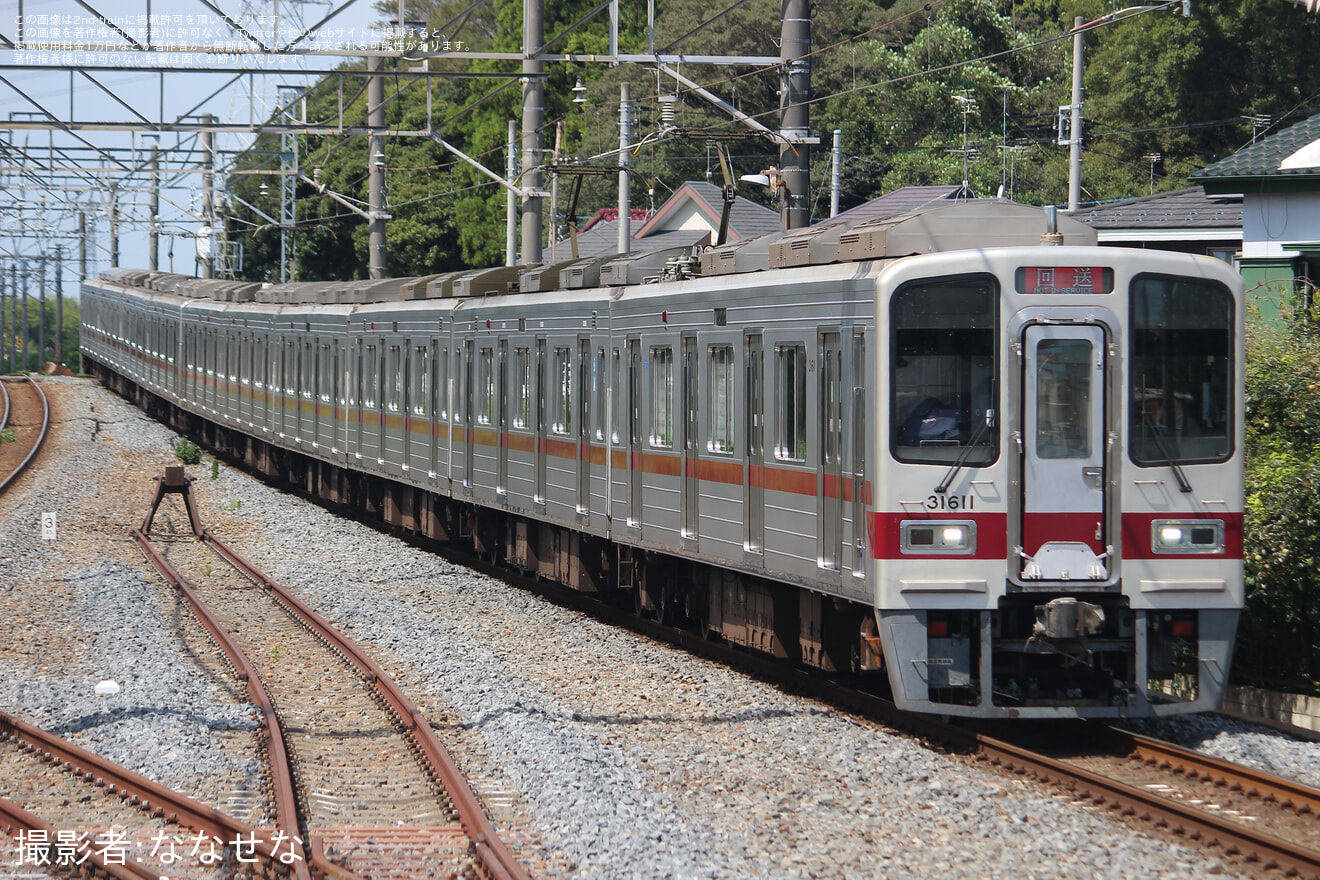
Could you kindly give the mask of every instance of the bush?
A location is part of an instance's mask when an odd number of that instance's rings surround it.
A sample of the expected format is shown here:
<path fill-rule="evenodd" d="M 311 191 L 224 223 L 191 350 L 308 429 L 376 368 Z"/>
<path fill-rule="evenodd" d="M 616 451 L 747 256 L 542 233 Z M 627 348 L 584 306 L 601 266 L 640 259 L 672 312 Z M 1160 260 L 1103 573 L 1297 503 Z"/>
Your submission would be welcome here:
<path fill-rule="evenodd" d="M 186 465 L 191 464 L 198 464 L 201 460 L 201 448 L 187 439 L 182 439 L 174 445 L 174 454 L 176 458 Z"/>
<path fill-rule="evenodd" d="M 1320 676 L 1320 535 L 1320 400 L 1320 338 L 1311 322 L 1303 316 L 1281 327 L 1252 323 L 1247 338 L 1246 429 L 1246 521 L 1244 534 L 1246 605 L 1237 643 L 1234 677 L 1255 685 L 1313 692 Z"/>
<path fill-rule="evenodd" d="M 0 431 L 0 442 L 16 442 L 16 434 L 14 429 L 10 428 L 6 428 Z"/>

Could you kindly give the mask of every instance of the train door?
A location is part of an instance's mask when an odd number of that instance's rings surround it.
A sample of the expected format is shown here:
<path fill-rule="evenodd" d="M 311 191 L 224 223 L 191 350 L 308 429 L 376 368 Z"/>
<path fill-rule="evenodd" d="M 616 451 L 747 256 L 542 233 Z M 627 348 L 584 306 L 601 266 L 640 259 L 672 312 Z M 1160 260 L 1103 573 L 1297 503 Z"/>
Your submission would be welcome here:
<path fill-rule="evenodd" d="M 329 438 L 332 452 L 338 453 L 347 446 L 346 436 L 341 434 L 340 423 L 346 416 L 347 409 L 344 394 L 344 377 L 342 373 L 342 342 L 336 338 L 331 347 L 331 361 L 329 381 L 330 386 L 332 419 Z M 345 438 L 341 447 L 341 436 Z"/>
<path fill-rule="evenodd" d="M 852 366 L 852 423 L 851 442 L 852 450 L 851 497 L 853 540 L 853 556 L 851 567 L 854 577 L 864 577 L 865 571 L 867 528 L 866 505 L 866 418 L 866 351 L 864 334 L 858 330 L 853 337 Z"/>
<path fill-rule="evenodd" d="M 642 372 L 643 368 L 640 338 L 629 338 L 626 343 L 628 364 L 628 424 L 627 428 L 628 444 L 628 472 L 627 497 L 628 525 L 639 528 L 642 521 L 643 441 L 640 415 L 641 405 Z"/>
<path fill-rule="evenodd" d="M 547 398 L 549 393 L 547 355 L 547 341 L 543 336 L 536 339 L 536 400 L 535 479 L 534 501 L 543 507 L 546 501 L 547 489 Z"/>
<path fill-rule="evenodd" d="M 507 339 L 499 339 L 496 371 L 496 381 L 497 433 L 496 440 L 497 462 L 496 491 L 501 496 L 507 495 L 508 489 L 509 451 L 508 441 L 509 417 L 509 384 L 508 380 L 509 362 L 509 344 Z"/>
<path fill-rule="evenodd" d="M 471 494 L 474 481 L 474 457 L 475 447 L 474 416 L 476 408 L 475 353 L 475 341 L 470 339 L 464 341 L 462 370 L 463 392 L 464 462 L 464 486 L 467 494 Z"/>
<path fill-rule="evenodd" d="M 744 546 L 746 551 L 759 556 L 763 553 L 765 532 L 764 457 L 764 425 L 765 415 L 763 339 L 761 333 L 747 333 L 744 339 L 746 379 L 745 391 L 747 459 L 744 496 L 745 516 Z"/>
<path fill-rule="evenodd" d="M 373 392 L 376 404 L 375 423 L 375 456 L 377 464 L 383 464 L 386 456 L 385 436 L 386 432 L 386 413 L 391 391 L 391 379 L 387 371 L 387 359 L 388 347 L 385 339 L 381 338 L 372 358 L 374 371 Z"/>
<path fill-rule="evenodd" d="M 330 364 L 329 344 L 318 337 L 315 342 L 315 354 L 312 379 L 313 383 L 311 406 L 313 432 L 311 439 L 314 448 L 319 448 L 323 445 L 329 446 L 330 437 L 322 422 L 323 415 L 333 411 L 333 407 L 325 406 L 330 400 L 330 392 L 326 374 Z"/>
<path fill-rule="evenodd" d="M 299 408 L 301 426 L 299 436 L 306 446 L 315 445 L 317 436 L 317 380 L 319 349 L 319 340 L 315 339 L 303 343 L 301 357 L 300 395 Z"/>
<path fill-rule="evenodd" d="M 399 409 L 400 432 L 399 439 L 399 463 L 406 475 L 412 464 L 412 436 L 413 422 L 417 422 L 413 408 L 417 405 L 417 389 L 413 387 L 413 374 L 414 368 L 412 340 L 404 339 L 403 345 L 396 349 L 396 355 L 399 360 L 397 367 L 397 381 L 400 390 L 396 392 L 400 396 Z"/>
<path fill-rule="evenodd" d="M 1023 333 L 1024 366 L 1022 400 L 1024 434 L 1022 476 L 1022 579 L 1027 580 L 1105 580 L 1108 576 L 1105 525 L 1105 410 L 1106 344 L 1104 327 L 1096 325 L 1028 324 Z"/>
<path fill-rule="evenodd" d="M 590 482 L 591 478 L 590 453 L 591 434 L 590 427 L 590 407 L 592 380 L 591 346 L 589 338 L 579 338 L 577 398 L 578 444 L 578 471 L 577 502 L 576 507 L 579 521 L 587 521 L 590 509 Z"/>
<path fill-rule="evenodd" d="M 824 569 L 839 570 L 843 536 L 843 363 L 840 336 L 839 332 L 822 332 L 819 339 L 819 371 L 821 411 L 820 463 L 821 477 L 820 493 L 819 564 Z"/>
<path fill-rule="evenodd" d="M 683 513 L 682 533 L 685 544 L 691 541 L 690 548 L 695 549 L 699 534 L 699 509 L 700 483 L 698 438 L 699 434 L 698 352 L 696 336 L 684 334 L 681 343 L 682 369 L 681 387 L 683 422 L 683 454 L 681 504 Z"/>
<path fill-rule="evenodd" d="M 275 410 L 273 397 L 278 375 L 278 349 L 276 340 L 273 332 L 268 332 L 263 336 L 262 357 L 264 369 L 261 391 L 262 396 L 261 411 L 263 431 L 268 433 L 274 429 Z"/>
<path fill-rule="evenodd" d="M 272 360 L 273 372 L 268 390 L 271 409 L 271 425 L 278 438 L 282 439 L 285 435 L 284 420 L 284 409 L 285 377 L 286 362 L 284 337 L 280 335 L 273 342 Z"/>
<path fill-rule="evenodd" d="M 442 350 L 438 341 L 432 340 L 430 344 L 430 388 L 429 412 L 431 424 L 429 440 L 429 477 L 434 481 L 439 475 L 439 450 L 442 443 L 439 426 L 448 413 L 445 403 L 447 391 L 443 382 L 446 371 L 442 369 L 441 357 L 447 355 L 447 349 Z"/>
<path fill-rule="evenodd" d="M 202 401 L 204 410 L 213 412 L 215 403 L 213 354 L 214 350 L 213 338 L 214 334 L 209 326 L 202 331 L 201 379 L 202 383 Z"/>
<path fill-rule="evenodd" d="M 283 392 L 283 433 L 294 441 L 298 439 L 300 431 L 299 421 L 300 415 L 300 350 L 296 339 L 288 338 L 285 343 L 284 387 Z"/>
<path fill-rule="evenodd" d="M 361 458 L 364 435 L 364 429 L 363 425 L 365 405 L 365 392 L 366 386 L 364 380 L 365 367 L 364 362 L 364 345 L 361 339 L 354 340 L 350 361 L 353 366 L 351 379 L 352 397 L 355 405 L 352 429 L 353 451 Z"/>

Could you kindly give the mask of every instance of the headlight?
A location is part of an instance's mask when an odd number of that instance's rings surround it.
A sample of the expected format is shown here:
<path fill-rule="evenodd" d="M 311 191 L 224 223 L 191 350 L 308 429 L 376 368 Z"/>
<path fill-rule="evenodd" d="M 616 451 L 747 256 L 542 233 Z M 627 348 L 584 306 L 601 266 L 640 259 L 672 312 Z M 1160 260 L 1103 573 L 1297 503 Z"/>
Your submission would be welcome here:
<path fill-rule="evenodd" d="M 969 554 L 976 551 L 976 523 L 970 520 L 958 521 L 938 521 L 920 520 L 902 522 L 902 551 L 906 553 L 921 554 Z"/>
<path fill-rule="evenodd" d="M 1181 554 L 1210 554 L 1223 552 L 1224 546 L 1224 523 L 1220 520 L 1155 520 L 1152 524 L 1152 550 L 1156 553 Z"/>

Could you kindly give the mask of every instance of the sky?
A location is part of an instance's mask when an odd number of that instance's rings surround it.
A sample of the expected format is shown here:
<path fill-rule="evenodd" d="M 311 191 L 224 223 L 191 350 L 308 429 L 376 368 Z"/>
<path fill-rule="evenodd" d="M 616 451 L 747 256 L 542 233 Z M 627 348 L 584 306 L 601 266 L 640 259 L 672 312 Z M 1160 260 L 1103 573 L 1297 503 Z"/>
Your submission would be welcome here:
<path fill-rule="evenodd" d="M 261 122 L 276 108 L 281 85 L 302 85 L 344 60 L 342 56 L 283 56 L 266 63 L 236 53 L 251 44 L 235 24 L 268 45 L 283 43 L 334 14 L 298 45 L 305 49 L 347 51 L 383 37 L 381 17 L 370 0 L 336 0 L 332 3 L 289 0 L 214 0 L 229 22 L 198 0 L 87 0 L 88 9 L 74 0 L 0 0 L 0 35 L 22 49 L 0 48 L 0 266 L 39 255 L 51 256 L 62 247 L 64 292 L 71 293 L 79 270 L 77 226 L 80 213 L 87 229 L 88 275 L 110 267 L 109 200 L 113 186 L 120 216 L 119 266 L 148 268 L 150 228 L 153 222 L 146 165 L 155 147 L 163 152 L 160 210 L 155 214 L 161 270 L 193 274 L 203 195 L 201 139 L 194 133 L 124 131 L 129 125 L 148 130 L 154 123 L 211 114 L 221 122 Z M 214 141 L 222 160 L 248 144 L 250 135 L 220 134 Z M 33 120 L 48 121 L 75 122 L 74 131 L 31 127 Z M 129 40 L 158 48 L 155 52 L 134 51 Z M 239 64 L 255 73 L 235 76 Z"/>

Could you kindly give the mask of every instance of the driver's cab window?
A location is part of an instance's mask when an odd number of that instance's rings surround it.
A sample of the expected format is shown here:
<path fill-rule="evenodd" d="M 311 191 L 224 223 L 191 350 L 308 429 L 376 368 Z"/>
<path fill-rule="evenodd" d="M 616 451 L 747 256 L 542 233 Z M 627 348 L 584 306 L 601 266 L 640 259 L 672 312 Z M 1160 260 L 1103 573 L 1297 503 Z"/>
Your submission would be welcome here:
<path fill-rule="evenodd" d="M 891 304 L 892 322 L 890 424 L 891 448 L 896 459 L 915 463 L 952 464 L 959 461 L 973 467 L 992 463 L 998 456 L 996 344 L 997 286 L 991 277 L 973 276 L 929 280 L 907 284 L 894 294 Z"/>

